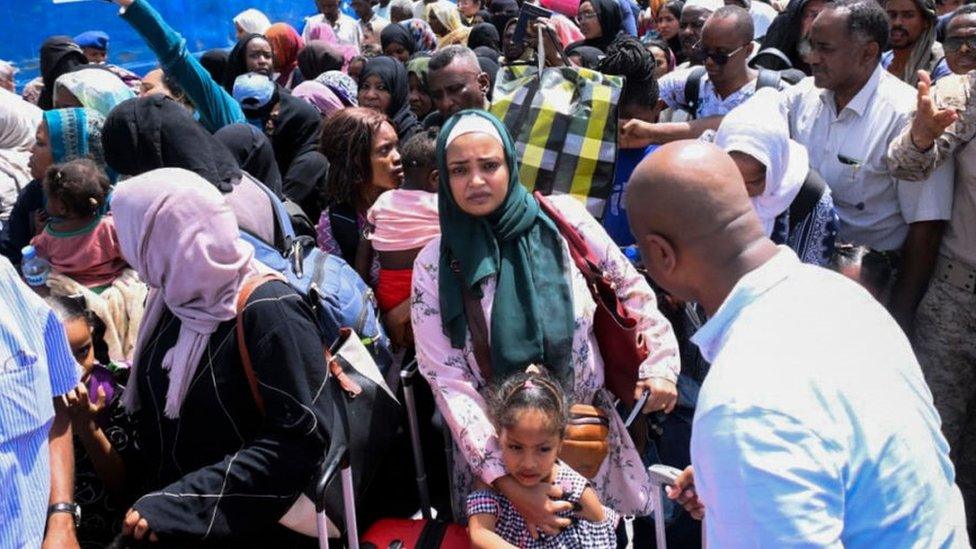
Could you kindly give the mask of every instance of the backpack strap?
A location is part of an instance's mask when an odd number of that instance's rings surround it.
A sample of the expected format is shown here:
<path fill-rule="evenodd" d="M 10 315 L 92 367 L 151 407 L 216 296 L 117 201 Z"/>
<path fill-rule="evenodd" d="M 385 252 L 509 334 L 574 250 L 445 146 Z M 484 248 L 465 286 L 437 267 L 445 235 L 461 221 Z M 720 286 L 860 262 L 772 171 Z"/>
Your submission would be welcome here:
<path fill-rule="evenodd" d="M 812 212 L 824 193 L 827 186 L 824 180 L 816 170 L 811 168 L 798 194 L 789 207 L 789 231 L 792 234 L 797 226 Z"/>
<path fill-rule="evenodd" d="M 450 264 L 452 270 L 458 278 L 462 292 L 463 303 L 469 331 L 471 335 L 474 354 L 481 375 L 486 383 L 490 384 L 492 379 L 490 346 L 487 328 L 487 322 L 479 299 L 466 286 L 460 275 L 460 266 L 455 258 Z"/>
<path fill-rule="evenodd" d="M 358 227 L 356 212 L 352 206 L 347 204 L 339 204 L 329 208 L 329 221 L 333 236 L 339 246 L 342 258 L 349 264 L 354 266 L 360 238 Z"/>
<path fill-rule="evenodd" d="M 697 118 L 697 114 L 700 103 L 700 92 L 703 79 L 707 72 L 704 66 L 695 66 L 690 72 L 684 87 L 684 104 L 679 107 L 690 114 L 692 118 Z"/>
<path fill-rule="evenodd" d="M 782 86 L 782 76 L 780 71 L 761 68 L 758 72 L 756 84 L 756 90 L 767 88 L 780 89 Z"/>
<path fill-rule="evenodd" d="M 239 353 L 254 401 L 261 415 L 265 416 L 265 408 L 263 400 L 258 388 L 258 381 L 245 340 L 245 332 L 243 322 L 243 312 L 252 294 L 258 287 L 266 282 L 274 280 L 284 280 L 282 276 L 276 273 L 271 273 L 252 277 L 246 280 L 238 295 L 236 310 L 236 331 Z"/>

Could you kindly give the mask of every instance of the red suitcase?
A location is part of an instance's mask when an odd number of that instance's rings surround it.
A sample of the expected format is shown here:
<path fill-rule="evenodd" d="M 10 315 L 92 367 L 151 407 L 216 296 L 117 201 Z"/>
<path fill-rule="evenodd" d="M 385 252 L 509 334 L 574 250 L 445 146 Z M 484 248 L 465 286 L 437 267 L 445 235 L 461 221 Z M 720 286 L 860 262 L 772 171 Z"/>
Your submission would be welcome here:
<path fill-rule="evenodd" d="M 451 524 L 432 519 L 431 507 L 423 455 L 420 438 L 413 382 L 419 374 L 415 360 L 401 371 L 401 380 L 407 412 L 414 461 L 416 468 L 416 479 L 420 497 L 423 519 L 419 520 L 392 518 L 382 519 L 374 523 L 360 539 L 361 547 L 365 549 L 469 549 L 470 542 L 466 527 L 459 524 Z"/>
<path fill-rule="evenodd" d="M 451 524 L 427 519 L 417 520 L 388 518 L 376 521 L 360 539 L 360 549 L 467 549 L 471 546 L 467 530 L 464 526 L 457 524 Z"/>

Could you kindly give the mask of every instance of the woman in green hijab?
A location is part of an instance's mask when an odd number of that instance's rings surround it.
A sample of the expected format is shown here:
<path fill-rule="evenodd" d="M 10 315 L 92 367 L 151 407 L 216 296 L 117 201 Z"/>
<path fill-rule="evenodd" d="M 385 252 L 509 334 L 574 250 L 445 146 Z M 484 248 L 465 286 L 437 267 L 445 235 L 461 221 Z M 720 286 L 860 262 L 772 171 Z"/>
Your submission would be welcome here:
<path fill-rule="evenodd" d="M 477 479 L 505 494 L 528 521 L 550 532 L 565 524 L 556 515 L 564 505 L 549 501 L 548 484 L 523 486 L 505 470 L 495 431 L 485 412 L 489 387 L 532 364 L 542 365 L 562 385 L 573 403 L 597 405 L 610 416 L 609 455 L 592 482 L 603 502 L 621 514 L 642 516 L 651 512 L 651 482 L 604 386 L 603 361 L 592 329 L 596 306 L 557 229 L 519 180 L 518 157 L 512 140 L 502 123 L 486 111 L 466 110 L 450 118 L 440 132 L 437 150 L 441 238 L 428 244 L 414 264 L 412 318 L 419 368 L 430 384 L 456 444 L 452 484 L 456 517 L 464 517 L 464 499 Z M 641 382 L 634 390 L 651 390 L 650 405 L 669 412 L 676 398 L 675 382 L 679 371 L 678 349 L 671 327 L 658 310 L 653 292 L 581 203 L 568 196 L 553 196 L 548 200 L 582 234 L 615 284 L 621 300 L 643 332 L 651 353 L 641 369 Z M 465 312 L 465 294 L 483 309 L 489 348 L 490 380 L 481 375 L 471 338 L 473 320 Z"/>

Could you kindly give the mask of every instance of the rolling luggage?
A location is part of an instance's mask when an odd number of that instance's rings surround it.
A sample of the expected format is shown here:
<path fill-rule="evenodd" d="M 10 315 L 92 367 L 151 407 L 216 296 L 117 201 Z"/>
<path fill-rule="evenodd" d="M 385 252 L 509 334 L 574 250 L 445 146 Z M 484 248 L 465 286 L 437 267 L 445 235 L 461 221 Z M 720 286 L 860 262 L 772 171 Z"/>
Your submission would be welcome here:
<path fill-rule="evenodd" d="M 420 374 L 415 360 L 401 371 L 401 383 L 404 393 L 418 492 L 420 498 L 422 519 L 418 520 L 391 518 L 382 519 L 374 523 L 362 537 L 361 544 L 364 549 L 466 549 L 471 547 L 467 530 L 463 525 L 444 522 L 433 518 L 432 508 L 420 435 L 419 424 L 414 388 L 414 383 Z"/>
<path fill-rule="evenodd" d="M 648 472 L 652 481 L 654 493 L 653 494 L 654 501 L 653 509 L 655 528 L 656 549 L 666 549 L 667 545 L 664 516 L 664 495 L 662 489 L 665 486 L 672 486 L 676 478 L 682 471 L 679 469 L 663 464 L 657 464 L 649 467 Z M 702 524 L 702 549 L 706 549 L 705 532 L 705 524 L 703 519 Z"/>

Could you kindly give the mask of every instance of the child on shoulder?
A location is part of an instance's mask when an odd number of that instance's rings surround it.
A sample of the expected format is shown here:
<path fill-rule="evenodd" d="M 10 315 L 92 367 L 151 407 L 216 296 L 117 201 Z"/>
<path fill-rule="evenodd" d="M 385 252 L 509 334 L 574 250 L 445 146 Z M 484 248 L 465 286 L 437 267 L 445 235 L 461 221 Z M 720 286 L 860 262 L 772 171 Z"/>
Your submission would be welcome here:
<path fill-rule="evenodd" d="M 31 243 L 36 249 L 39 256 L 47 260 L 54 270 L 89 288 L 98 290 L 111 284 L 127 267 L 121 253 L 115 228 L 111 215 L 100 213 L 107 200 L 111 187 L 105 172 L 89 159 L 78 159 L 50 167 L 43 181 L 43 187 L 49 220 L 43 231 L 32 239 Z"/>

